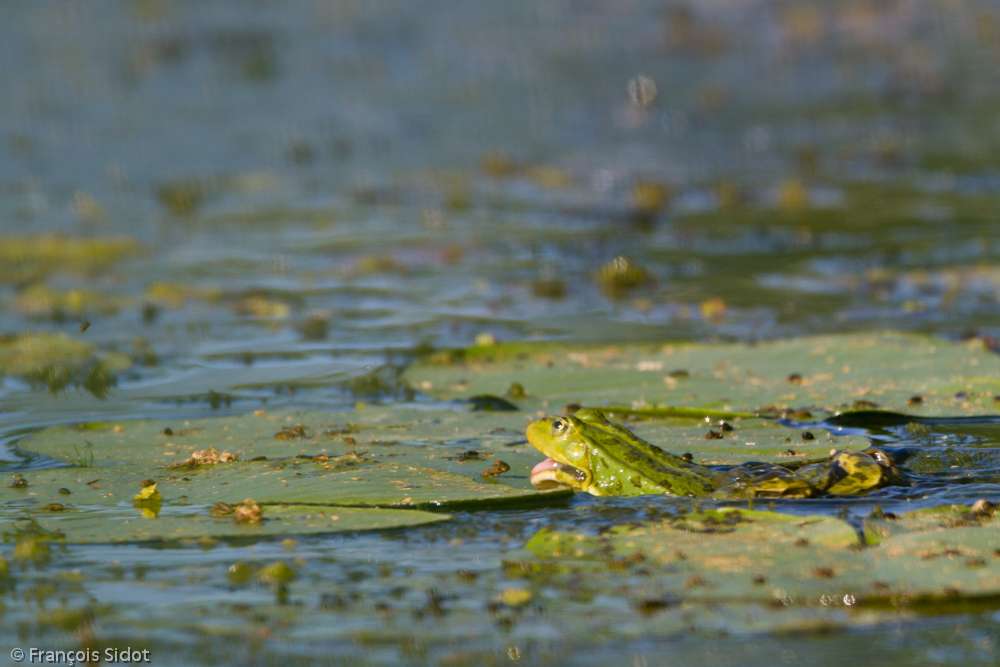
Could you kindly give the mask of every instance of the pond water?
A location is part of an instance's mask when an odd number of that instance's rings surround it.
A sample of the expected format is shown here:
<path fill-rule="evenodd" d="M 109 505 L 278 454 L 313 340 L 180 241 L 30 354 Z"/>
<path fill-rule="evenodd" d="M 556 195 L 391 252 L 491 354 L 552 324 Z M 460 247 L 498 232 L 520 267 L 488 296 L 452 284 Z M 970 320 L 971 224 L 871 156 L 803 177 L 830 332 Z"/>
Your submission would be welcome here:
<path fill-rule="evenodd" d="M 0 469 L 8 474 L 52 465 L 15 448 L 20 438 L 47 425 L 163 416 L 175 420 L 286 407 L 349 411 L 358 401 L 441 406 L 400 382 L 399 370 L 429 348 L 466 347 L 478 341 L 747 341 L 882 328 L 925 332 L 950 340 L 1000 338 L 1000 126 L 997 122 L 1000 10 L 987 2 L 653 2 L 648 0 L 528 2 L 255 1 L 64 0 L 0 6 L 0 332 L 4 344 L 23 332 L 63 332 L 121 364 L 100 377 L 11 372 L 0 379 Z M 199 548 L 65 546 L 1 583 L 0 645 L 69 648 L 91 644 L 153 647 L 156 664 L 501 664 L 995 664 L 997 608 L 961 609 L 942 615 L 903 614 L 871 625 L 838 609 L 784 635 L 771 610 L 740 604 L 638 617 L 610 583 L 557 588 L 552 600 L 577 614 L 573 624 L 532 608 L 500 617 L 485 611 L 508 579 L 502 562 L 517 561 L 527 539 L 544 526 L 594 532 L 674 507 L 670 499 L 598 499 L 579 496 L 550 507 L 459 514 L 447 524 L 390 532 Z M 842 514 L 856 522 L 872 511 L 992 497 L 1000 470 L 1000 424 L 976 422 L 862 430 L 928 480 L 914 491 L 855 500 L 780 502 L 782 512 Z M 269 563 L 294 558 L 300 581 L 284 593 L 226 578 L 234 562 Z M 635 272 L 613 280 L 600 277 L 616 257 L 626 257 Z M 614 585 L 638 586 L 624 573 Z"/>

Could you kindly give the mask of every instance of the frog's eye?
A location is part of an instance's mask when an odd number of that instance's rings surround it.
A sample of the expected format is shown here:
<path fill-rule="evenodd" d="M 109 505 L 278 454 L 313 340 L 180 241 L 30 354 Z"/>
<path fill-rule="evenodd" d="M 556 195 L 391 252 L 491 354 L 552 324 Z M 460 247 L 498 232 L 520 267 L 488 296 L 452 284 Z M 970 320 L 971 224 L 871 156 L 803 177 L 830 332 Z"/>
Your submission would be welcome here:
<path fill-rule="evenodd" d="M 567 426 L 567 422 L 562 419 L 555 419 L 552 424 L 551 429 L 553 435 L 559 435 L 566 431 Z"/>
<path fill-rule="evenodd" d="M 872 454 L 877 463 L 883 467 L 891 467 L 892 463 L 886 454 L 880 451 L 876 450 Z"/>
<path fill-rule="evenodd" d="M 578 461 L 583 458 L 586 453 L 586 448 L 583 444 L 576 443 L 566 449 L 566 458 L 573 462 Z"/>

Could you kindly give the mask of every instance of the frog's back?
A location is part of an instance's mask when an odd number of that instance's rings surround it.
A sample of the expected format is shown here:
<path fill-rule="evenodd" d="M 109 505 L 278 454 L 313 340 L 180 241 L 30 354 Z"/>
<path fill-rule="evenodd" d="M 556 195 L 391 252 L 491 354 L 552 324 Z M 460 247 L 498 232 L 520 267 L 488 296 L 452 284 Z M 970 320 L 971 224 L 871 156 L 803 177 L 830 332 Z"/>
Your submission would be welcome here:
<path fill-rule="evenodd" d="M 594 485 L 605 491 L 602 495 L 640 495 L 652 493 L 666 493 L 677 496 L 705 497 L 729 481 L 722 475 L 670 453 L 657 446 L 642 439 L 623 426 L 610 422 L 599 410 L 585 409 L 577 412 L 574 416 L 606 434 L 611 438 L 628 445 L 604 450 L 602 454 L 605 461 L 594 466 Z"/>

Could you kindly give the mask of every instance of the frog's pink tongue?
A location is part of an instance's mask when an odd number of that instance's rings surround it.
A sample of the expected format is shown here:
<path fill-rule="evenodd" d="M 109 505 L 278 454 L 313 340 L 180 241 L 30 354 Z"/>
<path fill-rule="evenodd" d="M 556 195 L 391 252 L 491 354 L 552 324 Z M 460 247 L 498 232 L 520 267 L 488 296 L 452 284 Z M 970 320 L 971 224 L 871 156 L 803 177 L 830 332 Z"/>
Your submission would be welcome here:
<path fill-rule="evenodd" d="M 547 458 L 534 466 L 531 472 L 532 477 L 543 472 L 561 467 L 561 464 L 551 458 Z"/>

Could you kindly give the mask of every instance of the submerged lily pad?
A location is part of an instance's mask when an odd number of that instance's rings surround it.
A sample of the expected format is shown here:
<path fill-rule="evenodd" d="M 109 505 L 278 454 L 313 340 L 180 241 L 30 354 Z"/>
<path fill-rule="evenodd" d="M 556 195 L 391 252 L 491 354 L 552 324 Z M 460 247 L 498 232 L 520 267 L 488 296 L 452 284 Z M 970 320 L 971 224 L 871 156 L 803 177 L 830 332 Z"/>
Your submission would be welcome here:
<path fill-rule="evenodd" d="M 516 381 L 527 390 L 521 408 L 559 410 L 565 405 L 669 406 L 720 410 L 729 412 L 778 414 L 811 411 L 839 412 L 848 410 L 877 408 L 925 416 L 997 413 L 993 398 L 1000 390 L 1000 359 L 979 340 L 955 343 L 915 334 L 885 333 L 826 336 L 753 344 L 700 344 L 573 346 L 548 342 L 488 345 L 431 356 L 409 368 L 403 377 L 412 385 L 441 400 L 455 400 L 478 394 L 499 394 Z"/>

